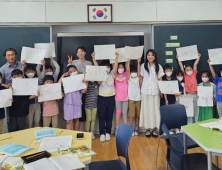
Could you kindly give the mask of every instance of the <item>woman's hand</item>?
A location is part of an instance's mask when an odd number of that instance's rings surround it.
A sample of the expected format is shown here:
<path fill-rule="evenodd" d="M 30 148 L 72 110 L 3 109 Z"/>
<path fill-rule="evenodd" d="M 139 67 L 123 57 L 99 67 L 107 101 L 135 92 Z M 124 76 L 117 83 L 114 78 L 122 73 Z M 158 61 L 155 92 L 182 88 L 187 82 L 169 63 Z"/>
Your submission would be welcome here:
<path fill-rule="evenodd" d="M 72 63 L 73 59 L 72 61 L 73 57 L 74 56 L 69 56 L 68 54 L 68 63 L 71 64 L 72 64 Z"/>

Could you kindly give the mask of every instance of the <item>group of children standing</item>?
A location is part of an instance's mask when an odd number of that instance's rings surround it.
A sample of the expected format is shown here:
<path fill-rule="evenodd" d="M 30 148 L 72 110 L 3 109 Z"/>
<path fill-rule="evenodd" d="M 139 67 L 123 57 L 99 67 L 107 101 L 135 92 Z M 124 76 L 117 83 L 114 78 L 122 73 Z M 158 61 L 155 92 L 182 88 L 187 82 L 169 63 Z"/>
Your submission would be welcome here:
<path fill-rule="evenodd" d="M 160 121 L 160 113 L 159 109 L 160 105 L 165 105 L 179 103 L 181 95 L 187 95 L 192 96 L 194 103 L 194 115 L 195 121 L 201 121 L 215 117 L 215 111 L 214 107 L 197 107 L 197 68 L 200 58 L 200 54 L 193 67 L 190 65 L 183 66 L 182 62 L 179 61 L 180 70 L 176 71 L 176 77 L 172 76 L 173 71 L 171 65 L 165 65 L 164 69 L 158 63 L 157 53 L 151 49 L 147 51 L 144 64 L 140 65 L 141 59 L 138 59 L 136 68 L 130 65 L 130 59 L 125 63 L 118 63 L 118 54 L 117 52 L 115 62 L 112 66 L 108 60 L 103 60 L 100 65 L 106 66 L 108 76 L 106 81 L 100 82 L 91 81 L 87 82 L 83 80 L 87 87 L 87 89 L 72 92 L 64 95 L 64 117 L 67 129 L 73 129 L 73 122 L 75 130 L 82 130 L 82 122 L 86 121 L 85 126 L 85 130 L 92 133 L 92 139 L 96 138 L 93 133 L 95 126 L 96 116 L 98 112 L 100 140 L 102 142 L 110 140 L 114 109 L 116 116 L 116 134 L 120 122 L 120 118 L 122 113 L 124 124 L 128 123 L 129 116 L 130 124 L 134 129 L 133 136 L 138 134 L 138 127 L 146 127 L 146 137 L 158 137 L 158 129 Z M 8 127 L 10 132 L 32 127 L 34 119 L 35 126 L 40 126 L 41 114 L 42 110 L 43 122 L 43 126 L 47 126 L 58 127 L 58 115 L 59 113 L 58 100 L 46 101 L 42 103 L 42 109 L 40 104 L 37 100 L 39 93 L 35 96 L 13 96 L 13 103 L 9 110 L 9 122 Z M 57 82 L 58 76 L 60 72 L 60 68 L 56 61 L 51 57 L 50 59 L 55 68 L 54 72 L 52 65 L 45 65 L 45 61 L 42 59 L 42 71 L 40 71 L 41 64 L 35 68 L 31 65 L 25 66 L 25 61 L 22 62 L 22 68 L 13 70 L 11 74 L 12 78 L 38 78 L 40 85 L 52 84 Z M 86 65 L 93 65 L 90 61 L 85 60 L 86 50 L 84 47 L 78 47 L 76 51 L 79 60 L 72 60 L 72 55 L 68 60 L 67 72 L 63 74 L 58 82 L 62 84 L 62 78 L 85 73 Z M 201 72 L 202 83 L 198 84 L 201 86 L 213 86 L 215 97 L 214 99 L 217 103 L 217 110 L 220 116 L 222 116 L 222 80 L 215 73 L 213 68 L 208 61 L 215 85 L 210 81 L 210 73 L 206 71 Z M 178 81 L 180 93 L 173 95 L 161 94 L 158 85 L 158 81 Z M 93 64 L 98 67 L 98 63 L 95 59 L 95 53 L 91 53 Z M 4 116 L 4 110 L 0 109 L 0 127 Z M 1 82 L 0 90 L 11 87 Z M 0 81 L 4 78 L 0 72 Z M 219 73 L 222 74 L 222 69 Z"/>

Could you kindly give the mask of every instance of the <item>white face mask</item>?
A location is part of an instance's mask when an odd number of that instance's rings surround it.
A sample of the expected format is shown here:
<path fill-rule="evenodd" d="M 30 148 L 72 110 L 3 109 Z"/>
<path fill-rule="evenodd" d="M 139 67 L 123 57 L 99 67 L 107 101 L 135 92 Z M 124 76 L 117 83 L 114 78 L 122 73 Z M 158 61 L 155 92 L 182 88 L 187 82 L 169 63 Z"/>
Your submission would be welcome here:
<path fill-rule="evenodd" d="M 190 76 L 193 74 L 193 71 L 187 71 L 186 74 Z"/>
<path fill-rule="evenodd" d="M 105 69 L 109 72 L 108 73 L 110 72 L 110 68 Z"/>
<path fill-rule="evenodd" d="M 178 80 L 181 81 L 183 80 L 183 77 L 177 77 Z"/>
<path fill-rule="evenodd" d="M 131 77 L 134 78 L 138 77 L 137 76 L 137 73 L 131 73 Z"/>
<path fill-rule="evenodd" d="M 169 78 L 172 74 L 172 72 L 166 72 L 166 74 Z"/>
<path fill-rule="evenodd" d="M 53 72 L 46 72 L 46 75 L 53 75 Z"/>
<path fill-rule="evenodd" d="M 78 74 L 76 70 L 74 73 L 73 71 L 70 75 L 70 76 L 74 76 Z"/>
<path fill-rule="evenodd" d="M 119 70 L 118 68 L 118 73 L 122 74 L 124 71 L 123 67 L 122 69 L 121 67 Z"/>
<path fill-rule="evenodd" d="M 202 81 L 206 83 L 207 82 L 209 81 L 209 78 L 205 77 L 204 78 L 203 76 Z"/>
<path fill-rule="evenodd" d="M 34 77 L 34 73 L 30 73 L 26 74 L 28 78 L 33 78 Z"/>

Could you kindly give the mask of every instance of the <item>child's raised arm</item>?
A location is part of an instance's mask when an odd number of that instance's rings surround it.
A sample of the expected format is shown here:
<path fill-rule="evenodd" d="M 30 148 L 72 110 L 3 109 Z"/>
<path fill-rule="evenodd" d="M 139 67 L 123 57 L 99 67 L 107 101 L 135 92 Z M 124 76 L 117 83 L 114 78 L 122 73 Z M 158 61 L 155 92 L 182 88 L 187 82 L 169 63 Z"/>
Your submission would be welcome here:
<path fill-rule="evenodd" d="M 182 72 L 183 71 L 184 73 L 184 68 L 182 63 L 183 62 L 179 61 L 179 56 L 177 54 L 176 57 L 178 61 L 179 66 Z"/>
<path fill-rule="evenodd" d="M 215 79 L 216 75 L 216 74 L 212 65 L 210 64 L 211 60 L 209 59 L 208 58 L 208 62 L 211 73 L 214 79 Z"/>
<path fill-rule="evenodd" d="M 24 73 L 26 62 L 26 60 L 24 60 L 21 62 L 22 66 L 21 71 L 23 72 L 23 76 L 25 73 Z"/>
<path fill-rule="evenodd" d="M 67 77 L 69 74 L 69 72 L 65 73 L 64 73 L 61 77 L 58 82 L 59 83 L 62 85 L 62 78 Z"/>
<path fill-rule="evenodd" d="M 115 59 L 115 63 L 113 68 L 113 72 L 115 76 L 117 74 L 118 66 L 118 58 L 119 54 L 116 52 L 115 51 L 116 58 Z"/>
<path fill-rule="evenodd" d="M 98 63 L 95 59 L 95 53 L 94 51 L 91 55 L 92 57 L 94 66 L 98 66 Z"/>
<path fill-rule="evenodd" d="M 194 64 L 194 68 L 193 68 L 196 72 L 197 70 L 197 66 L 199 62 L 201 56 L 202 55 L 198 53 L 198 57 L 195 62 Z"/>
<path fill-rule="evenodd" d="M 56 62 L 52 56 L 50 56 L 50 60 L 54 66 L 55 68 L 54 76 L 55 80 L 56 83 L 60 72 L 60 67 L 57 62 Z"/>
<path fill-rule="evenodd" d="M 130 63 L 131 59 L 128 59 L 127 63 L 126 61 L 126 65 L 127 77 L 129 81 L 130 78 Z"/>
<path fill-rule="evenodd" d="M 140 77 L 140 66 L 141 58 L 138 58 L 137 63 L 137 75 L 139 79 Z"/>

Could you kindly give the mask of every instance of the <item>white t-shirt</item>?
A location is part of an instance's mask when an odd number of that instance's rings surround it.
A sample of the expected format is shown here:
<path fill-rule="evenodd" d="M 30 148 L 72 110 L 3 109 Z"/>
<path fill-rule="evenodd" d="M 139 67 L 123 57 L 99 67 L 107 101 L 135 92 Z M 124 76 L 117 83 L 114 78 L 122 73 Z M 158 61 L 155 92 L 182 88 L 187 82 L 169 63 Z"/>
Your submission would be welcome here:
<path fill-rule="evenodd" d="M 130 79 L 128 81 L 128 94 L 129 100 L 136 101 L 140 101 L 141 99 L 140 87 L 139 82 L 140 79 L 138 77 L 134 78 L 130 77 Z"/>
<path fill-rule="evenodd" d="M 163 71 L 163 69 L 161 65 L 159 65 L 159 69 L 158 76 L 155 71 L 155 67 L 154 63 L 150 68 L 150 66 L 148 63 L 149 73 L 145 70 L 144 66 L 144 62 L 141 66 L 141 71 L 140 75 L 143 76 L 143 80 L 141 89 L 141 93 L 147 95 L 158 95 L 159 93 L 158 79 L 165 75 Z"/>

